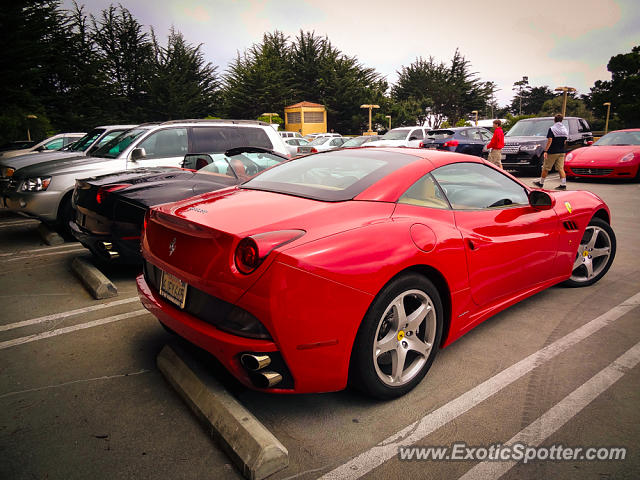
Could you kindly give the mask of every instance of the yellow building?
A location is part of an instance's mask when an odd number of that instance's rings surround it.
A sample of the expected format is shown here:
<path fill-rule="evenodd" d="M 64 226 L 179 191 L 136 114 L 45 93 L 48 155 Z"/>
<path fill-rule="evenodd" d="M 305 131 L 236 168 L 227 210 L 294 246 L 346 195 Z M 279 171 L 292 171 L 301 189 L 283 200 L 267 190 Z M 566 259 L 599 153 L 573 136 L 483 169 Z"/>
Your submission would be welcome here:
<path fill-rule="evenodd" d="M 288 131 L 300 132 L 303 136 L 312 133 L 322 133 L 327 132 L 326 110 L 324 106 L 319 104 L 304 101 L 284 108 L 285 116 L 285 130 Z"/>

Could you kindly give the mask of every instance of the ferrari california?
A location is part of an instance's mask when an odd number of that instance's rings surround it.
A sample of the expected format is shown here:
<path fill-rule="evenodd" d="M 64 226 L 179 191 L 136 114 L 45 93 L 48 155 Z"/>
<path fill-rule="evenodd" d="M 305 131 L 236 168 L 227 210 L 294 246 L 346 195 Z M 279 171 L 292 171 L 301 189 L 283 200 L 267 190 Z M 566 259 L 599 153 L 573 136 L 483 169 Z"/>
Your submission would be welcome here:
<path fill-rule="evenodd" d="M 423 379 L 438 352 L 490 316 L 552 285 L 587 286 L 603 278 L 615 256 L 616 242 L 607 205 L 593 193 L 578 191 L 549 192 L 533 189 L 477 157 L 447 152 L 402 148 L 360 148 L 319 153 L 275 166 L 239 186 L 152 208 L 146 216 L 142 239 L 144 270 L 136 281 L 142 302 L 166 328 L 213 354 L 243 385 L 265 391 L 287 393 L 336 391 L 350 384 L 377 398 L 393 398 L 407 393 Z"/>
<path fill-rule="evenodd" d="M 580 148 L 567 154 L 565 161 L 565 169 L 568 177 L 623 179 L 632 179 L 640 182 L 640 129 L 629 129 L 609 132 L 589 147 Z"/>

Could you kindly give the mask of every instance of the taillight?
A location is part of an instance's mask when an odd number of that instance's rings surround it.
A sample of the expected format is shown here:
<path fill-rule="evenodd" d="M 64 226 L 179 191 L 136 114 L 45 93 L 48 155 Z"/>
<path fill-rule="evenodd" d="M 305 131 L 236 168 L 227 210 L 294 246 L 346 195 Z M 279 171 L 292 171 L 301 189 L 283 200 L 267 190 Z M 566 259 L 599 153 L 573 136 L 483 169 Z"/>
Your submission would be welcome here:
<path fill-rule="evenodd" d="M 311 147 L 310 152 L 311 153 L 317 153 L 318 151 L 315 147 Z"/>
<path fill-rule="evenodd" d="M 457 147 L 459 144 L 460 143 L 456 140 L 452 140 L 445 142 L 443 145 L 443 147 Z"/>
<path fill-rule="evenodd" d="M 422 141 L 419 143 L 419 148 L 424 148 L 424 145 Z"/>
<path fill-rule="evenodd" d="M 101 204 L 109 193 L 129 187 L 132 184 L 111 184 L 113 185 L 100 186 L 96 195 L 96 200 L 98 204 Z"/>
<path fill-rule="evenodd" d="M 271 251 L 277 248 L 293 241 L 301 237 L 306 232 L 303 230 L 283 230 L 253 235 L 245 238 L 240 241 L 235 252 L 235 262 L 237 270 L 246 275 L 250 274 L 256 270 Z"/>

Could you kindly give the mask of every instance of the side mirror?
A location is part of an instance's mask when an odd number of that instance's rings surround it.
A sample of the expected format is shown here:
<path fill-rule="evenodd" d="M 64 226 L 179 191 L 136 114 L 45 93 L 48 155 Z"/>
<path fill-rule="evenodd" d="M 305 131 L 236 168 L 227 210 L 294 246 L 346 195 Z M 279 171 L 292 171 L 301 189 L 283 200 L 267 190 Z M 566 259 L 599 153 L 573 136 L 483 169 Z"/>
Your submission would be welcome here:
<path fill-rule="evenodd" d="M 46 148 L 47 147 L 43 145 L 39 147 L 35 150 L 38 152 L 41 152 L 45 150 Z"/>
<path fill-rule="evenodd" d="M 553 208 L 553 200 L 551 196 L 545 192 L 538 190 L 534 190 L 529 193 L 529 202 L 532 207 L 538 210 L 547 210 Z"/>
<path fill-rule="evenodd" d="M 134 162 L 139 160 L 145 157 L 146 156 L 146 152 L 144 148 L 134 148 L 131 152 L 130 156 L 130 160 Z"/>

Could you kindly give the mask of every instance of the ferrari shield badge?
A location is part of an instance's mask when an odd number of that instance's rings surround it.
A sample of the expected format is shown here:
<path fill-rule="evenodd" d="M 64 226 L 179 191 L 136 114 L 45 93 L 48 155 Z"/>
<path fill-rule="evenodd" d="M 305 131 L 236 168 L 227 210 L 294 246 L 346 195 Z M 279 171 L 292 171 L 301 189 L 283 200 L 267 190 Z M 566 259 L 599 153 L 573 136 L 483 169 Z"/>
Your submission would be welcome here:
<path fill-rule="evenodd" d="M 568 212 L 571 213 L 572 213 L 572 207 L 570 203 L 569 202 L 565 202 L 565 206 Z"/>

